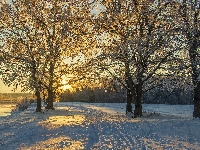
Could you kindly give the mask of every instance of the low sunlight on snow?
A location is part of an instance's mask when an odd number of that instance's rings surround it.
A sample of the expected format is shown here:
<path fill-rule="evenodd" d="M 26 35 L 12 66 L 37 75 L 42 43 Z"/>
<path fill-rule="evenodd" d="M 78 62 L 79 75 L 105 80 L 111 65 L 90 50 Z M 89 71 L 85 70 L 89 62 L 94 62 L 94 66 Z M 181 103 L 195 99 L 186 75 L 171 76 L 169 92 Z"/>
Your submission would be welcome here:
<path fill-rule="evenodd" d="M 56 110 L 45 110 L 41 113 L 35 112 L 36 104 L 32 103 L 25 111 L 15 111 L 9 116 L 0 117 L 0 150 L 13 150 L 18 149 L 22 150 L 53 149 L 63 149 L 70 150 L 81 149 L 85 150 L 89 149 L 98 150 L 117 149 L 124 150 L 122 149 L 131 150 L 140 149 L 144 150 L 155 149 L 161 150 L 166 149 L 174 150 L 172 149 L 199 149 L 200 145 L 200 119 L 196 119 L 192 118 L 193 105 L 163 105 L 145 104 L 143 105 L 144 115 L 143 117 L 134 119 L 126 116 L 125 113 L 126 103 L 97 103 L 61 102 L 59 103 L 54 103 Z"/>

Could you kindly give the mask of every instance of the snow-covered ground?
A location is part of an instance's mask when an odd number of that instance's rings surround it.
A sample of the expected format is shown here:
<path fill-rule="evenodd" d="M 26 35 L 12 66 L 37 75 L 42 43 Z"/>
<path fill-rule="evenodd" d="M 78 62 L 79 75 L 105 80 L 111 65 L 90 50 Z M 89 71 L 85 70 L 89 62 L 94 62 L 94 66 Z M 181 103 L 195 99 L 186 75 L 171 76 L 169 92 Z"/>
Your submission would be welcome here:
<path fill-rule="evenodd" d="M 176 149 L 187 150 L 191 149 L 198 150 L 200 149 L 200 118 L 194 119 L 192 117 L 193 105 L 162 105 L 144 104 L 143 108 L 145 112 L 143 117 L 135 119 L 129 118 L 124 115 L 126 104 L 124 103 L 69 103 L 55 103 L 56 110 L 43 111 L 45 113 L 36 113 L 35 110 L 36 104 L 31 104 L 27 110 L 13 113 L 12 115 L 4 117 L 0 117 L 0 150 L 13 150 L 17 149 L 22 150 L 53 149 L 64 149 L 68 150 L 79 149 L 105 150 L 109 149 L 120 150 L 126 149 L 127 150 L 158 150 L 167 149 L 172 150 Z"/>
<path fill-rule="evenodd" d="M 16 105 L 14 104 L 0 104 L 0 116 L 6 116 L 11 114 L 12 109 L 15 109 Z"/>

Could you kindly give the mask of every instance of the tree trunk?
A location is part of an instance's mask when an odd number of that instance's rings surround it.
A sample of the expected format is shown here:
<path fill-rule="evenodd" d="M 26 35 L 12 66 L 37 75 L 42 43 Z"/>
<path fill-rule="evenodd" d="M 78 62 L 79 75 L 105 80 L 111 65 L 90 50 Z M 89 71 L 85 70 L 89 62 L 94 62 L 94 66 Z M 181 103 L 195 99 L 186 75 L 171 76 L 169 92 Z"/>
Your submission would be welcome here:
<path fill-rule="evenodd" d="M 53 91 L 52 90 L 48 90 L 48 94 L 47 103 L 46 109 L 50 109 L 54 110 L 53 104 L 54 98 Z"/>
<path fill-rule="evenodd" d="M 36 92 L 35 94 L 37 98 L 37 105 L 36 112 L 41 112 L 42 108 L 41 110 L 41 101 L 40 92 L 38 88 L 39 88 L 38 84 L 37 80 L 38 81 L 37 77 L 36 76 L 37 68 L 36 70 L 37 66 L 36 68 L 36 62 L 33 56 L 31 57 L 32 59 L 32 64 L 31 62 L 32 67 L 31 70 L 32 68 L 31 74 L 32 72 L 31 77 L 32 80 L 31 85 L 35 88 Z"/>
<path fill-rule="evenodd" d="M 132 96 L 131 91 L 127 89 L 127 101 L 126 110 L 126 114 L 129 112 L 133 113 L 132 110 Z"/>
<path fill-rule="evenodd" d="M 129 64 L 126 62 L 125 65 L 125 74 L 126 78 L 127 90 L 127 101 L 126 110 L 126 114 L 129 112 L 133 113 L 132 110 L 132 100 L 133 94 L 132 96 L 133 91 L 133 87 L 132 80 L 130 72 Z"/>
<path fill-rule="evenodd" d="M 135 99 L 136 97 L 135 102 L 135 107 L 134 114 L 134 118 L 141 117 L 142 115 L 142 85 L 138 84 L 140 85 L 136 85 L 136 94 Z"/>
<path fill-rule="evenodd" d="M 37 89 L 35 94 L 37 98 L 37 105 L 36 112 L 41 112 L 42 108 L 41 110 L 41 99 L 39 90 Z"/>
<path fill-rule="evenodd" d="M 200 119 L 200 81 L 198 81 L 199 73 L 198 74 L 197 60 L 198 62 L 197 58 L 198 54 L 197 51 L 198 47 L 196 39 L 192 42 L 191 48 L 190 46 L 189 53 L 190 59 L 192 71 L 192 80 L 194 87 L 195 85 L 193 92 L 194 93 L 193 98 L 194 109 L 193 113 L 193 117 L 197 118 L 198 116 Z"/>
<path fill-rule="evenodd" d="M 200 118 L 200 81 L 199 81 L 196 86 L 194 90 L 194 97 L 193 101 L 194 105 L 193 117 L 198 118 L 196 117 Z"/>
<path fill-rule="evenodd" d="M 50 109 L 54 110 L 53 103 L 54 99 L 53 86 L 54 72 L 54 63 L 52 62 L 50 62 L 50 66 L 49 73 L 50 77 L 49 81 L 48 90 L 47 89 L 48 93 L 47 104 L 46 109 Z"/>

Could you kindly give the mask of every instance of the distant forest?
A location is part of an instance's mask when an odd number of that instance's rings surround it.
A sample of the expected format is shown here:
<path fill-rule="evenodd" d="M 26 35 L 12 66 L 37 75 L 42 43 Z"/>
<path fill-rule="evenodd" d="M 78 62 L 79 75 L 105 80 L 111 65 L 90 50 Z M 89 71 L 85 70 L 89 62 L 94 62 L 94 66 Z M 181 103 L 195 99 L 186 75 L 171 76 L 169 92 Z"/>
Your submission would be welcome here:
<path fill-rule="evenodd" d="M 76 92 L 70 92 L 70 90 L 66 90 L 62 95 L 61 93 L 60 100 L 62 102 L 90 102 L 95 103 L 93 102 L 102 103 L 113 103 L 118 102 L 116 103 L 122 102 L 126 102 L 126 90 L 124 89 L 119 90 L 121 91 L 115 91 L 111 89 L 107 89 L 91 88 L 85 88 L 81 90 L 77 89 Z M 142 99 L 143 103 L 160 104 L 169 104 L 174 105 L 181 104 L 193 104 L 192 97 L 193 95 L 191 90 L 184 91 L 178 88 L 173 89 L 173 91 L 169 91 L 168 89 L 161 89 L 157 88 L 155 89 L 147 92 Z"/>
<path fill-rule="evenodd" d="M 0 101 L 3 100 L 13 100 L 22 99 L 27 97 L 29 99 L 34 99 L 35 98 L 33 94 L 29 93 L 0 93 Z"/>

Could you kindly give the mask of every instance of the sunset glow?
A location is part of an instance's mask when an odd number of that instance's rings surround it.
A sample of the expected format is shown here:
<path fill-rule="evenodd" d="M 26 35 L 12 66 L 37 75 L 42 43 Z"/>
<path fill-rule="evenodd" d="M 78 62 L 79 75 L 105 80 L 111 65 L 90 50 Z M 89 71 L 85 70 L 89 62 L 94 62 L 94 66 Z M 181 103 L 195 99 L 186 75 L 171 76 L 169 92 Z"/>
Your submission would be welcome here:
<path fill-rule="evenodd" d="M 63 86 L 62 87 L 63 90 L 71 89 L 72 88 L 71 85 L 67 84 L 67 83 L 64 79 L 62 82 Z"/>

